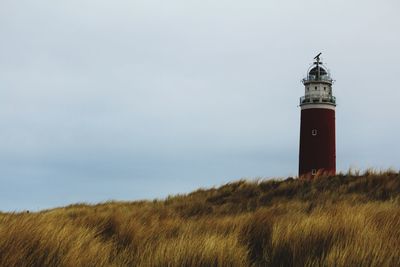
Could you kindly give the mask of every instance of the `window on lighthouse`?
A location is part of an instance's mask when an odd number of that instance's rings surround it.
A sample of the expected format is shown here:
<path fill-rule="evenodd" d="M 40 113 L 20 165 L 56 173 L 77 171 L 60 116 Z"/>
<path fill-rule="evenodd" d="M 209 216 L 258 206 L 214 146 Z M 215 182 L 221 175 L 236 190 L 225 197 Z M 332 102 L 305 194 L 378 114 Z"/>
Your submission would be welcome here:
<path fill-rule="evenodd" d="M 314 129 L 312 131 L 312 136 L 316 136 L 317 135 L 317 131 L 318 130 Z"/>

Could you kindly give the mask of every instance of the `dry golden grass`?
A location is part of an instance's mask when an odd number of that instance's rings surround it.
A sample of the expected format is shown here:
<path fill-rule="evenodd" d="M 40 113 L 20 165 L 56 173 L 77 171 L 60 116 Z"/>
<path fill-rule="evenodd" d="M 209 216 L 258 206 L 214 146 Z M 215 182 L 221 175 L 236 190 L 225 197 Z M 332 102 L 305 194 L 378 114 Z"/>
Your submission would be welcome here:
<path fill-rule="evenodd" d="M 208 190 L 201 189 L 190 194 L 170 197 L 162 201 L 145 201 L 128 203 L 112 202 L 92 206 L 81 204 L 34 213 L 0 213 L 0 266 L 184 266 L 400 266 L 400 174 L 394 171 L 377 172 L 369 170 L 362 174 L 351 172 L 334 176 L 319 176 L 312 180 L 287 179 L 283 181 L 261 181 L 251 182 L 241 181 Z"/>

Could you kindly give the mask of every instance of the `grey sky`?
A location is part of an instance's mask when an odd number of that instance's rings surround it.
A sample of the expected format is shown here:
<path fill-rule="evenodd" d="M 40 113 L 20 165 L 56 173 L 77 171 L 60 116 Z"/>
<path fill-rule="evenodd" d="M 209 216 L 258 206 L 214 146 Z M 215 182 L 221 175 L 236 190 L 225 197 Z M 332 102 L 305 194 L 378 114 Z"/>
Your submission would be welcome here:
<path fill-rule="evenodd" d="M 293 176 L 297 174 L 299 126 L 298 100 L 304 90 L 300 81 L 316 53 L 321 52 L 336 82 L 333 90 L 338 100 L 337 114 L 337 163 L 339 171 L 350 168 L 400 168 L 399 120 L 400 34 L 399 2 L 394 0 L 372 1 L 294 1 L 154 1 L 150 0 L 134 1 L 75 0 L 65 1 L 12 1 L 0 0 L 0 210 L 41 209 L 78 202 L 91 202 L 165 197 L 169 194 L 188 192 L 199 187 L 209 187 L 242 178 Z"/>

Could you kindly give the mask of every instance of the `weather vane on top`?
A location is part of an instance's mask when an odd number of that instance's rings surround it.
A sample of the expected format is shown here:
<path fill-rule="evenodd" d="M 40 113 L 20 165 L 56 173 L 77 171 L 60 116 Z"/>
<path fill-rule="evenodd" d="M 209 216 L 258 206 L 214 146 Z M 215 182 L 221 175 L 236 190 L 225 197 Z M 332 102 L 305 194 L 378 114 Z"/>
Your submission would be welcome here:
<path fill-rule="evenodd" d="M 319 53 L 316 57 L 313 58 L 317 61 L 318 64 L 320 61 L 320 55 L 323 53 Z"/>

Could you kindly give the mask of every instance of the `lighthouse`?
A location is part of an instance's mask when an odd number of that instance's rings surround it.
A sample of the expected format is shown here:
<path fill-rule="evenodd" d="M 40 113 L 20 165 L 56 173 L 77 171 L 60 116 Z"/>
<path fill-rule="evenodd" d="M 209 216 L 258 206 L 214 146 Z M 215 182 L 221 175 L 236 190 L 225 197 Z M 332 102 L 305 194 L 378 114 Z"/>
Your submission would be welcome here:
<path fill-rule="evenodd" d="M 332 90 L 333 80 L 327 67 L 321 62 L 320 53 L 314 59 L 312 66 L 308 69 L 306 77 L 301 81 L 304 85 L 305 93 L 300 99 L 301 116 L 300 123 L 300 137 L 299 160 L 299 176 L 308 175 L 314 176 L 318 173 L 336 173 L 336 152 L 335 129 L 335 117 L 336 99 L 333 95 Z"/>

